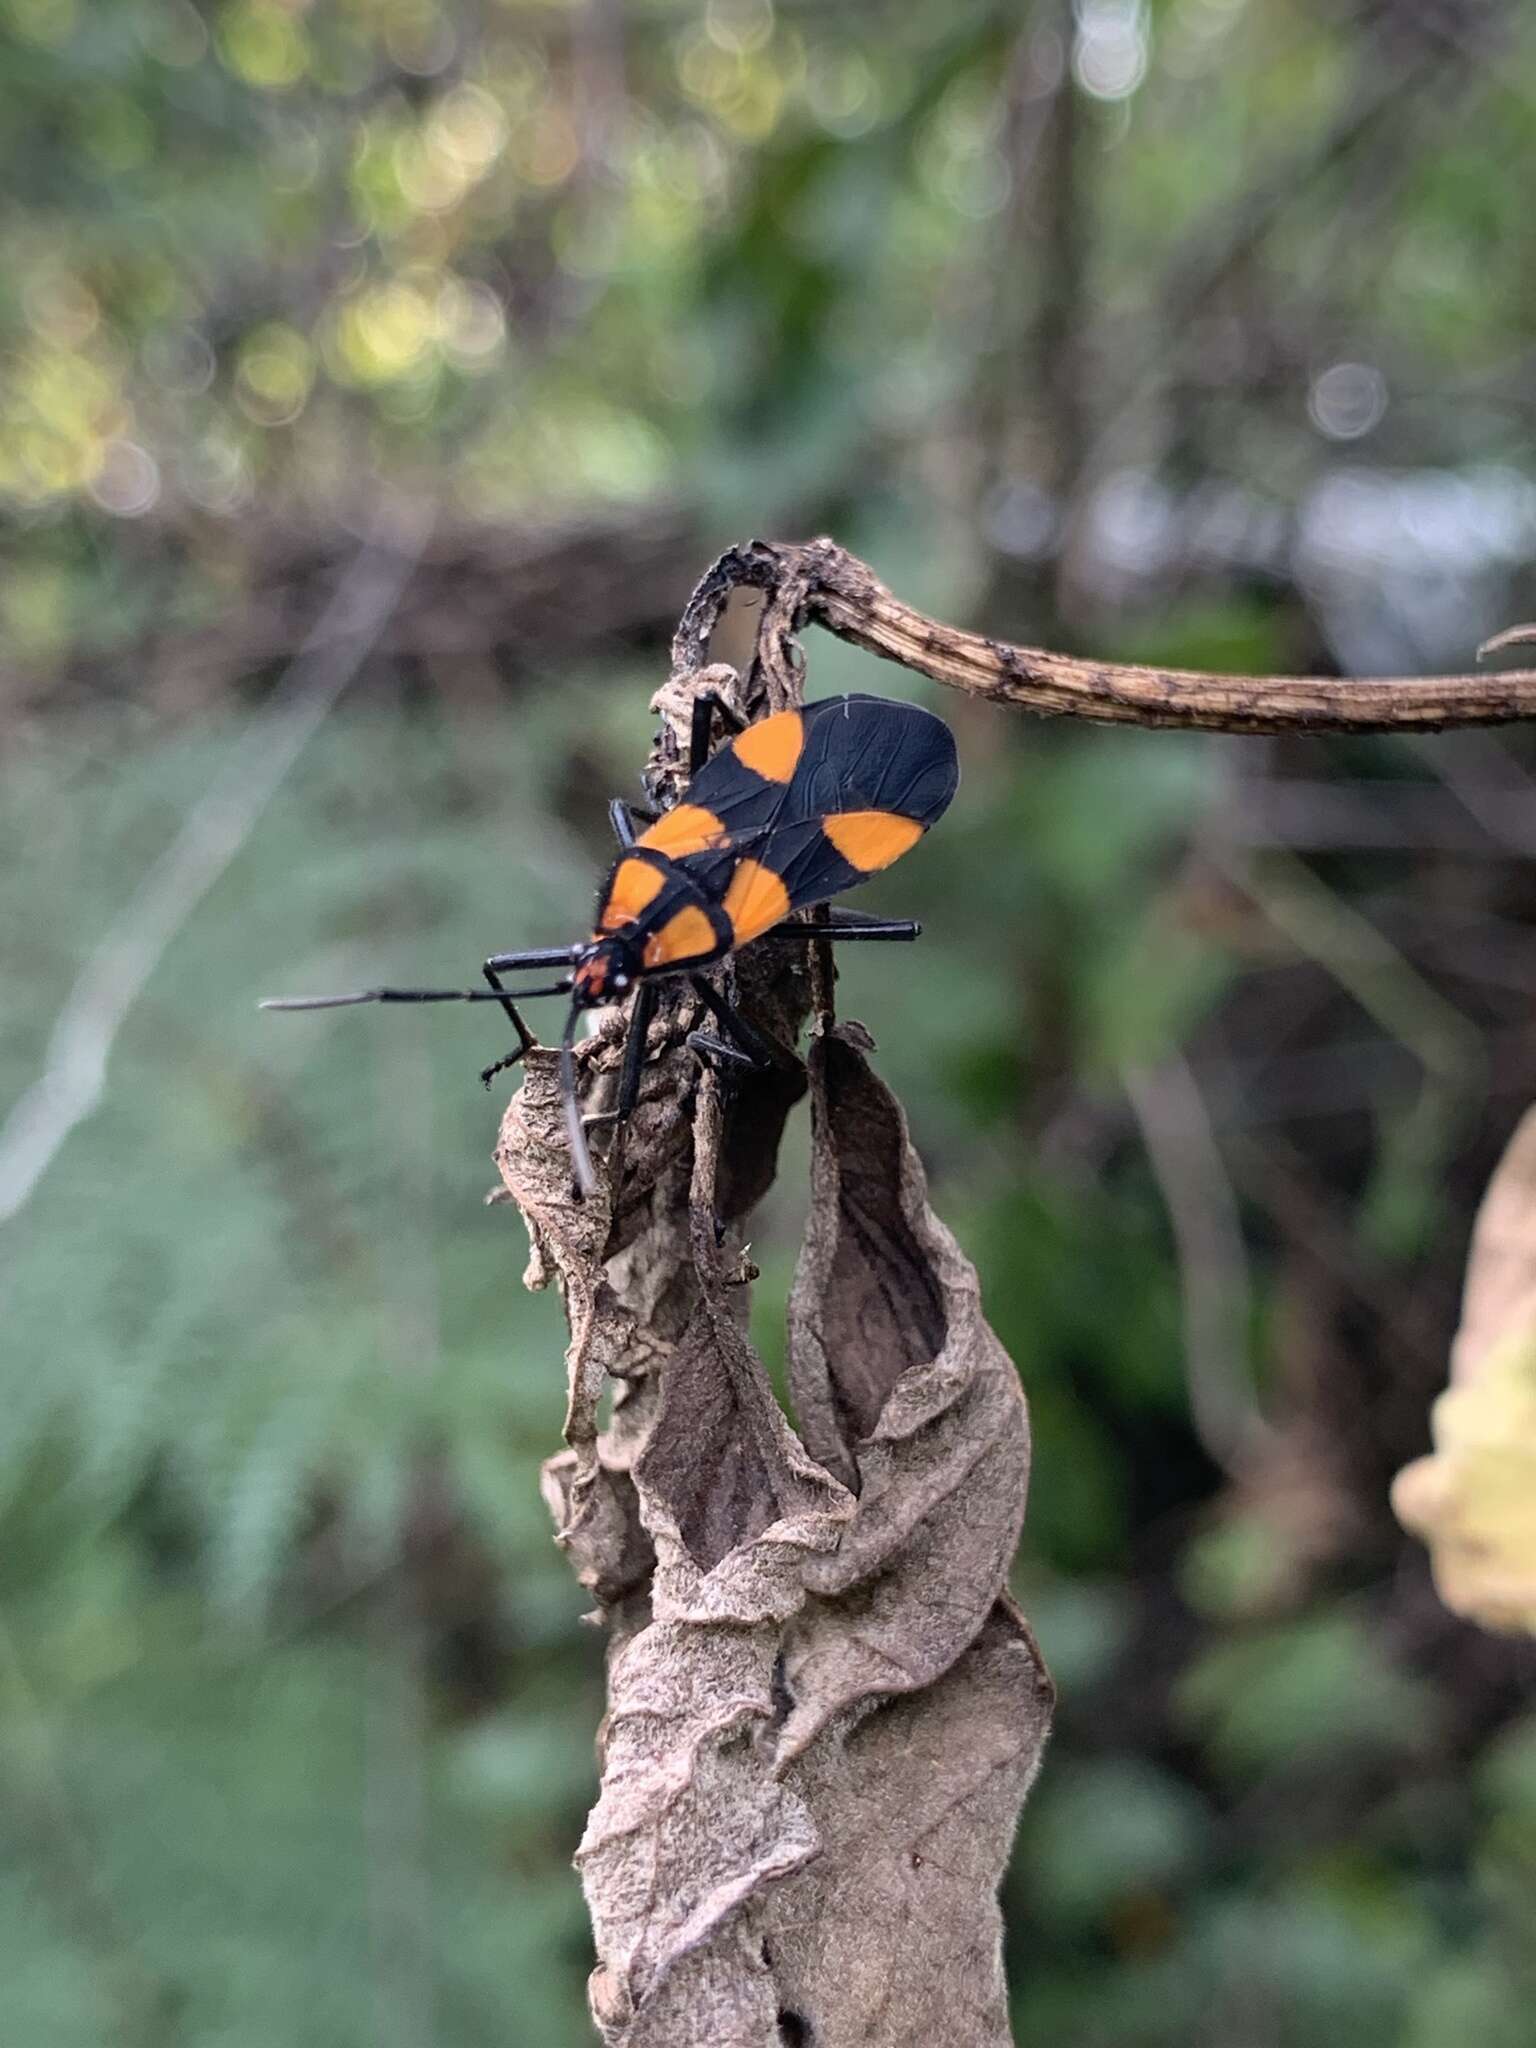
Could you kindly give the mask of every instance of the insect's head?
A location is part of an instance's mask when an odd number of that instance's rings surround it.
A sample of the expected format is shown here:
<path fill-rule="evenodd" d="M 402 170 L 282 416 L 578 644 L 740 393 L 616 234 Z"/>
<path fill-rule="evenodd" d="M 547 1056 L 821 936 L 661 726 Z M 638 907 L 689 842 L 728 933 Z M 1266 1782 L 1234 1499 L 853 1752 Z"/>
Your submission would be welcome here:
<path fill-rule="evenodd" d="M 583 953 L 573 971 L 571 984 L 573 1008 L 578 1010 L 622 1000 L 640 977 L 642 963 L 638 946 L 622 933 L 596 939 Z"/>

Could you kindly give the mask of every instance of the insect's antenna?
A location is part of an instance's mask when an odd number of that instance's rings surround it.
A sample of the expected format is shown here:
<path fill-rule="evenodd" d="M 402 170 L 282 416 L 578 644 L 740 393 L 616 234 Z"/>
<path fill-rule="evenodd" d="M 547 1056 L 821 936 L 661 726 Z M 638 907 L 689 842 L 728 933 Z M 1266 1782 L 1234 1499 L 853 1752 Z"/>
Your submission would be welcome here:
<path fill-rule="evenodd" d="M 596 1191 L 597 1181 L 586 1138 L 576 1087 L 573 1047 L 575 1034 L 581 1014 L 580 1008 L 574 1003 L 569 1013 L 560 1043 L 560 1076 L 566 1123 L 575 1178 L 583 1196 L 590 1196 Z"/>
<path fill-rule="evenodd" d="M 260 1001 L 258 1007 L 264 1010 L 281 1011 L 318 1010 L 376 1003 L 500 1002 L 569 993 L 573 983 L 567 978 L 545 986 L 528 989 L 494 990 L 489 988 L 453 989 L 407 989 L 388 987 L 350 993 L 311 997 L 267 998 Z"/>

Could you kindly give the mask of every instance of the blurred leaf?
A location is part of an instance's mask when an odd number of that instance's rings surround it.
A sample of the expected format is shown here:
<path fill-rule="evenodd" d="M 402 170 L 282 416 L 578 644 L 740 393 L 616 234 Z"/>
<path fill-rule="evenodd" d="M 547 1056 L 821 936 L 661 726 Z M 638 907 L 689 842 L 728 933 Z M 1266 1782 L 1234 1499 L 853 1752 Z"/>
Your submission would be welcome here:
<path fill-rule="evenodd" d="M 1406 2018 L 1400 2048 L 1437 2048 L 1450 2041 L 1476 2041 L 1483 2048 L 1526 2048 L 1530 2038 L 1531 1998 L 1536 1987 L 1511 1985 L 1496 1954 L 1481 1952 L 1446 1960 L 1419 1984 Z"/>
<path fill-rule="evenodd" d="M 1391 1753 L 1420 1744 L 1433 1727 L 1433 1707 L 1424 1687 L 1384 1662 L 1360 1622 L 1338 1610 L 1282 1627 L 1256 1628 L 1204 1651 L 1182 1678 L 1177 1689 L 1178 1712 L 1185 1725 L 1200 1733 L 1224 1772 L 1240 1778 L 1287 1767 L 1312 1765 L 1325 1756 L 1354 1748 Z"/>
<path fill-rule="evenodd" d="M 1180 1589 L 1192 1607 L 1213 1619 L 1240 1621 L 1262 1610 L 1293 1581 L 1294 1562 L 1278 1539 L 1275 1527 L 1259 1516 L 1233 1514 L 1193 1535 L 1180 1558 Z"/>
<path fill-rule="evenodd" d="M 1112 1580 L 1049 1578 L 1031 1573 L 1019 1592 L 1068 1714 L 1072 1704 L 1106 1681 L 1131 1640 L 1135 1610 L 1124 1586 Z"/>
<path fill-rule="evenodd" d="M 1210 1819 L 1197 1795 L 1171 1775 L 1120 1758 L 1094 1762 L 1062 1762 L 1034 1800 L 1019 1865 L 1029 1885 L 1032 1912 L 1068 1925 L 1102 1923 L 1120 1905 L 1179 1884 L 1195 1865 L 1210 1832 Z"/>
<path fill-rule="evenodd" d="M 381 1962 L 381 1942 L 405 1943 L 405 1962 L 456 2017 L 452 2039 L 489 2045 L 504 2029 L 507 1981 L 518 1984 L 519 2037 L 540 2048 L 573 2048 L 587 2038 L 580 1994 L 579 1901 L 563 1873 L 579 1827 L 585 1744 L 558 1711 L 522 1709 L 523 1728 L 565 1790 L 544 1799 L 545 1833 L 522 1836 L 518 1864 L 508 1866 L 498 1820 L 437 1795 L 430 1757 L 420 1851 L 431 1871 L 380 1866 L 381 1842 L 368 1834 L 370 1801 L 399 1799 L 400 1786 L 377 1782 L 387 1758 L 372 1730 L 381 1676 L 373 1656 L 344 1642 L 294 1644 L 253 1664 L 203 1636 L 185 1603 L 160 1603 L 134 1669 L 82 1692 L 34 1693 L 22 1712 L 44 1717 L 49 1736 L 43 1755 L 0 1748 L 9 1829 L 0 1836 L 0 1958 L 14 2022 L 57 2048 L 91 2048 L 103 2038 L 132 2039 L 131 2015 L 162 2000 L 192 2043 L 370 2045 L 377 2041 L 377 2002 L 402 1961 Z M 390 1916 L 389 1886 L 419 1898 L 426 1919 L 402 1929 Z M 31 1640 L 18 1634 L 12 1651 L 30 1667 Z"/>

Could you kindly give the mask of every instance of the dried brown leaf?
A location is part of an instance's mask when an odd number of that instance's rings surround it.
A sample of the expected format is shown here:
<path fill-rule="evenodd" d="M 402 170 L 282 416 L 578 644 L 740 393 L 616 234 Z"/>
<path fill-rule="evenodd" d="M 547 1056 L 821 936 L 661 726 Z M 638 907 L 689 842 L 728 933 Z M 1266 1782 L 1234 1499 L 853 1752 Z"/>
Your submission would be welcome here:
<path fill-rule="evenodd" d="M 541 1288 L 554 1276 L 561 1288 L 572 1338 L 567 1352 L 569 1395 L 565 1434 L 570 1443 L 588 1447 L 596 1436 L 596 1411 L 606 1372 L 616 1367 L 634 1339 L 632 1320 L 620 1312 L 606 1281 L 600 1259 L 612 1224 L 612 1199 L 605 1175 L 593 1196 L 584 1200 L 574 1184 L 563 1118 L 557 1056 L 541 1048 L 526 1055 L 523 1080 L 504 1117 L 495 1159 L 505 1184 L 524 1215 L 530 1238 L 530 1261 L 524 1284 Z M 590 1068 L 594 1047 L 579 1048 L 579 1069 Z"/>
<path fill-rule="evenodd" d="M 834 1033 L 814 1046 L 815 1193 L 791 1320 L 796 1390 L 853 1384 L 858 1401 L 840 1405 L 836 1453 L 851 1488 L 814 1459 L 784 1417 L 746 1337 L 740 1252 L 715 1243 L 713 1188 L 724 1131 L 712 1083 L 701 1088 L 688 1228 L 698 1295 L 689 1321 L 652 1381 L 644 1439 L 626 1460 L 606 1433 L 573 1542 L 584 1580 L 604 1597 L 634 1595 L 648 1544 L 655 1547 L 648 1601 L 628 1605 L 611 1652 L 601 1795 L 578 1855 L 601 1959 L 591 1987 L 594 2016 L 615 2048 L 859 2042 L 1007 2042 L 996 1890 L 1020 1802 L 1037 1765 L 1050 1711 L 1049 1679 L 1003 1584 L 1022 1513 L 1029 1444 L 1017 1376 L 981 1317 L 975 1273 L 927 1205 L 923 1177 L 894 1100 L 873 1075 L 851 1033 Z M 571 1464 L 550 1467 L 552 1498 L 571 1531 Z M 632 1483 L 636 1514 L 624 1514 L 618 1480 Z"/>
<path fill-rule="evenodd" d="M 867 1064 L 856 1026 L 818 1037 L 811 1054 L 814 1129 L 813 1206 L 790 1305 L 790 1381 L 797 1415 L 809 1446 L 858 1493 L 858 1510 L 836 1554 L 807 1577 L 816 1600 L 797 1634 L 790 1666 L 796 1705 L 785 1737 L 792 1747 L 808 1742 L 829 1718 L 864 1695 L 910 1690 L 931 1683 L 976 1635 L 1003 1585 L 1022 1525 L 1029 1463 L 1028 1423 L 1016 1371 L 982 1315 L 976 1272 L 928 1204 L 925 1178 L 898 1104 Z"/>

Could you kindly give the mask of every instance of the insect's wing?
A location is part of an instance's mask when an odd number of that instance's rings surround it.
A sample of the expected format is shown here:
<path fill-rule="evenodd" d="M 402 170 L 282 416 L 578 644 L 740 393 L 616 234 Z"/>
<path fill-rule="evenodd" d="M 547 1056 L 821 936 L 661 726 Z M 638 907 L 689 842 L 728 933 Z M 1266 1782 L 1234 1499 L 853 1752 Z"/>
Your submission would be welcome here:
<path fill-rule="evenodd" d="M 834 813 L 884 811 L 927 827 L 942 814 L 957 787 L 958 773 L 953 737 L 942 720 L 914 705 L 863 695 L 848 695 L 775 714 L 750 726 L 719 749 L 692 780 L 681 803 L 646 830 L 638 843 L 679 859 L 801 821 Z"/>
<path fill-rule="evenodd" d="M 822 701 L 805 709 L 805 742 L 796 778 L 804 796 L 803 814 L 824 816 L 880 813 L 915 824 L 921 833 L 939 818 L 952 800 L 959 780 L 954 738 L 943 721 L 917 705 L 858 695 Z M 874 866 L 886 865 L 896 852 L 874 860 Z"/>
<path fill-rule="evenodd" d="M 682 800 L 640 835 L 639 845 L 679 860 L 759 835 L 778 821 L 795 792 L 796 768 L 804 749 L 806 713 L 788 710 L 755 723 L 720 748 L 691 781 Z"/>
<path fill-rule="evenodd" d="M 640 842 L 677 860 L 726 911 L 739 946 L 777 923 L 794 909 L 828 900 L 863 881 L 907 851 L 947 807 L 959 779 L 953 739 L 943 722 L 917 706 L 870 697 L 849 695 L 760 720 L 721 749 L 690 784 L 684 802 L 649 829 Z"/>
<path fill-rule="evenodd" d="M 922 837 L 922 824 L 881 811 L 858 811 L 788 822 L 754 841 L 751 853 L 732 856 L 719 900 L 731 922 L 734 946 L 741 946 L 783 920 L 791 911 L 832 900 L 889 865 Z M 720 856 L 703 855 L 704 862 Z"/>

